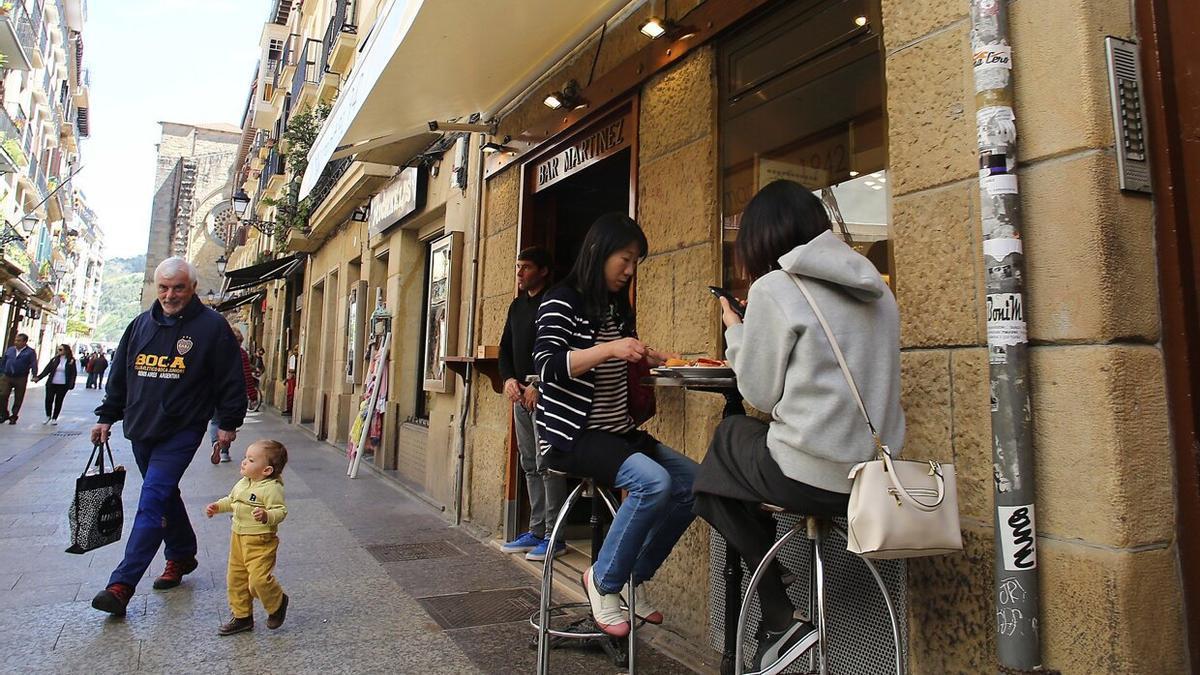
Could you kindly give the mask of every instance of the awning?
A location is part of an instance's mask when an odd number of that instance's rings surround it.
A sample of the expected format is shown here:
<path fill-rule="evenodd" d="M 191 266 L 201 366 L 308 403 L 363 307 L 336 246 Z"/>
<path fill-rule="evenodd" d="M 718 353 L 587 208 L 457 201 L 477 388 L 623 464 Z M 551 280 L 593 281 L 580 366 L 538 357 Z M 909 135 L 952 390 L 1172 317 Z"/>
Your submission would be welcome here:
<path fill-rule="evenodd" d="M 362 52 L 310 152 L 299 195 L 302 199 L 312 189 L 326 164 L 338 154 L 344 156 L 358 151 L 352 145 L 373 146 L 381 142 L 400 141 L 429 131 L 427 122 L 463 118 L 478 111 L 488 118 L 529 86 L 625 5 L 630 0 L 492 0 L 484 4 L 471 0 L 391 0 L 374 26 Z"/>
<path fill-rule="evenodd" d="M 244 305 L 259 301 L 266 296 L 266 291 L 256 291 L 239 296 L 225 301 L 214 307 L 215 311 L 222 313 L 235 309 Z"/>
<path fill-rule="evenodd" d="M 300 265 L 301 260 L 299 256 L 290 256 L 235 270 L 228 270 L 225 275 L 228 285 L 225 291 L 229 292 L 249 288 L 273 280 L 284 278 Z"/>

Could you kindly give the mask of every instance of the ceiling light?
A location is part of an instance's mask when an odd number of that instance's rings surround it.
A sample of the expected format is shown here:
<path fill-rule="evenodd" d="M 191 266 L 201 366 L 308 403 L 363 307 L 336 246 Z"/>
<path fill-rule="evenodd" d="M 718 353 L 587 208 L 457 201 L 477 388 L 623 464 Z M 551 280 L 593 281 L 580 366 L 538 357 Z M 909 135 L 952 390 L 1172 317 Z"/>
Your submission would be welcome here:
<path fill-rule="evenodd" d="M 865 186 L 872 187 L 876 185 L 877 184 L 873 181 L 871 180 L 867 180 L 863 182 Z"/>
<path fill-rule="evenodd" d="M 859 172 L 857 171 L 852 170 L 850 171 L 849 172 L 849 176 L 853 178 L 859 176 Z"/>
<path fill-rule="evenodd" d="M 854 19 L 854 22 L 857 26 L 862 27 L 866 26 L 868 23 L 868 18 L 865 16 L 859 16 Z"/>
<path fill-rule="evenodd" d="M 562 90 L 552 92 L 544 98 L 543 103 L 546 107 L 555 110 L 561 109 L 565 107 L 573 110 L 586 106 L 586 102 L 581 99 L 579 95 L 579 84 L 574 80 L 570 80 L 564 86 Z"/>
<path fill-rule="evenodd" d="M 669 25 L 667 21 L 655 16 L 651 16 L 639 26 L 639 30 L 642 34 L 651 39 L 656 39 L 666 34 L 668 30 Z"/>
<path fill-rule="evenodd" d="M 883 171 L 879 171 L 871 174 L 871 177 L 876 178 L 880 178 L 884 176 L 884 172 Z"/>
<path fill-rule="evenodd" d="M 546 96 L 543 102 L 546 107 L 553 109 L 559 109 L 563 107 L 563 103 L 558 92 L 553 92 Z"/>
<path fill-rule="evenodd" d="M 886 183 L 887 181 L 888 180 L 884 177 L 879 177 L 878 180 L 881 183 Z"/>
<path fill-rule="evenodd" d="M 876 190 L 882 190 L 884 186 L 880 185 L 873 185 L 872 184 L 871 189 Z"/>

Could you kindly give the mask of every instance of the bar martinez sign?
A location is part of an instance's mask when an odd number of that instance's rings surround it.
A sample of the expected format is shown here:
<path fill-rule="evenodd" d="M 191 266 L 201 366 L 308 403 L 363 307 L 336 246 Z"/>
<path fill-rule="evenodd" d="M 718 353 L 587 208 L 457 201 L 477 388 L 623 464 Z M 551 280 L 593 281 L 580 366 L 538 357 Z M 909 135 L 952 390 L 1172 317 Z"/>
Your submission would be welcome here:
<path fill-rule="evenodd" d="M 541 161 L 535 165 L 533 175 L 535 182 L 533 192 L 538 192 L 586 168 L 631 146 L 635 129 L 632 123 L 632 112 L 627 112 L 616 118 L 611 118 L 590 128 L 578 136 L 563 149 Z"/>
<path fill-rule="evenodd" d="M 425 173 L 416 167 L 409 167 L 404 169 L 380 192 L 371 198 L 368 225 L 369 236 L 373 237 L 386 231 L 423 207 L 426 193 L 426 182 Z"/>

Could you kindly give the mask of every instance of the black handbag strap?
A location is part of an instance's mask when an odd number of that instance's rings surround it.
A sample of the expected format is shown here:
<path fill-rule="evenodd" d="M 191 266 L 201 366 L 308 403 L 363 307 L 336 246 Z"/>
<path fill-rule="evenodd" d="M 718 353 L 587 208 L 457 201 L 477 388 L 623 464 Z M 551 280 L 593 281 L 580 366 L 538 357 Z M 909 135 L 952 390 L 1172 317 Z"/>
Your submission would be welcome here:
<path fill-rule="evenodd" d="M 88 470 L 94 463 L 99 469 L 99 473 L 104 474 L 104 455 L 106 451 L 109 458 L 109 464 L 110 472 L 115 469 L 116 464 L 111 451 L 111 447 L 107 440 L 103 444 L 97 443 L 95 444 L 83 471 L 80 476 L 85 476 Z"/>

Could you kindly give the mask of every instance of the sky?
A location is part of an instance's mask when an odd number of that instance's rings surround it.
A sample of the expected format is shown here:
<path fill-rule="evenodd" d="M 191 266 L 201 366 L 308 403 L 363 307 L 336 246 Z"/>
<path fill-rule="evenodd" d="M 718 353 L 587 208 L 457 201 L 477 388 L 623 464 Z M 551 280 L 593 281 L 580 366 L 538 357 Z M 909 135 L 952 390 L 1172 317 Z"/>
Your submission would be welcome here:
<path fill-rule="evenodd" d="M 104 230 L 108 257 L 126 257 L 146 252 L 155 168 L 155 146 L 160 136 L 160 120 L 190 123 L 226 123 L 239 125 L 260 50 L 257 43 L 272 2 L 263 0 L 89 0 L 84 35 L 84 66 L 90 70 L 90 138 L 82 140 L 82 169 L 74 183 L 84 191 Z"/>

